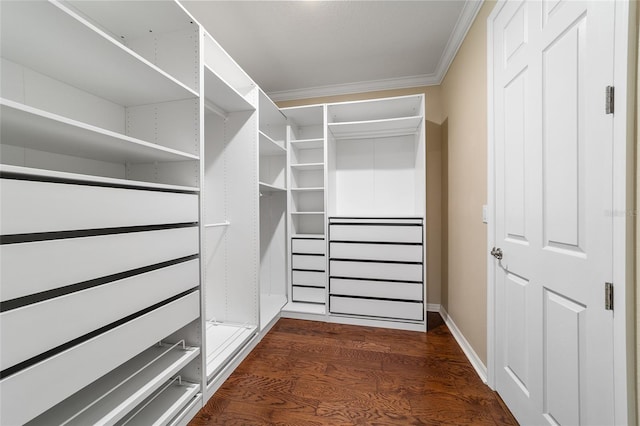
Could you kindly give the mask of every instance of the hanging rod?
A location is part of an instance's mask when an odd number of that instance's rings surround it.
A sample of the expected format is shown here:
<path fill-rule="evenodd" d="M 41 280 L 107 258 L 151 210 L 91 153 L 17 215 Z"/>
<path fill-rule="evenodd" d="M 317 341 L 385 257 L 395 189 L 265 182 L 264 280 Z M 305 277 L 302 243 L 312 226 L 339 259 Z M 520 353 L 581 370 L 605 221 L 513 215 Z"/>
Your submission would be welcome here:
<path fill-rule="evenodd" d="M 217 115 L 226 120 L 228 114 L 223 110 L 211 102 L 205 99 L 204 103 L 204 107 L 211 112 Z"/>
<path fill-rule="evenodd" d="M 230 225 L 230 223 L 229 221 L 225 221 L 223 222 L 207 224 L 204 225 L 205 228 L 221 227 Z"/>

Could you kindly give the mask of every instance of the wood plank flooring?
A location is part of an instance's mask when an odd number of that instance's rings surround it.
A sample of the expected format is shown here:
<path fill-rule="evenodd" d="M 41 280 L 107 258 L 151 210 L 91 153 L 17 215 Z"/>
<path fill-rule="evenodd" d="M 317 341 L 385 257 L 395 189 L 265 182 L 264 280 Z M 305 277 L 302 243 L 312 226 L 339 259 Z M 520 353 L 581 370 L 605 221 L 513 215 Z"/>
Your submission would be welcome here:
<path fill-rule="evenodd" d="M 191 422 L 189 426 L 220 425 L 498 425 L 518 425 L 497 395 L 481 381 L 438 314 L 429 314 L 429 332 L 422 333 L 287 319 L 280 319 L 271 331 L 237 369 Z"/>

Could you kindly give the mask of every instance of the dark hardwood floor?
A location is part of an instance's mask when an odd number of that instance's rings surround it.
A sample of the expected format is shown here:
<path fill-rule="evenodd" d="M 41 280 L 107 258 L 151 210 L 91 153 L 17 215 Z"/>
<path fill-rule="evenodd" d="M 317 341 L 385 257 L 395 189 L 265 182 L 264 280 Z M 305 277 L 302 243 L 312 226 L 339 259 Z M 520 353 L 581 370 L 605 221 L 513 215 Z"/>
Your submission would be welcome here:
<path fill-rule="evenodd" d="M 245 360 L 191 422 L 190 426 L 213 425 L 502 425 L 518 425 L 497 395 L 481 381 L 438 314 L 429 314 L 429 332 L 422 333 L 287 319 L 281 319 L 257 347 Z"/>

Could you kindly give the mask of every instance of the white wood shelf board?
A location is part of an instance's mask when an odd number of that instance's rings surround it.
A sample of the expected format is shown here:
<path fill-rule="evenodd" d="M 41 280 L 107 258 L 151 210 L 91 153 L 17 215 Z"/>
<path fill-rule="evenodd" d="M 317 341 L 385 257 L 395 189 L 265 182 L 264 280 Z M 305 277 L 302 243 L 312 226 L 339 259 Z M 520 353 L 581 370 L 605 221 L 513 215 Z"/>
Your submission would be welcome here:
<path fill-rule="evenodd" d="M 123 37 L 125 41 L 141 38 L 148 36 L 150 30 L 157 34 L 164 34 L 196 27 L 196 23 L 180 6 L 177 2 L 167 1 L 155 1 L 151 7 L 147 2 L 131 1 L 112 2 L 104 1 L 66 0 L 66 3 L 72 6 L 77 11 L 112 35 L 116 39 Z"/>
<path fill-rule="evenodd" d="M 259 182 L 259 190 L 262 192 L 281 192 L 286 191 L 286 188 L 282 187 L 276 186 L 262 182 Z"/>
<path fill-rule="evenodd" d="M 176 380 L 167 387 L 161 387 L 160 390 L 143 402 L 143 406 L 140 407 L 116 424 L 121 426 L 125 425 L 130 426 L 167 425 L 175 417 L 197 396 L 200 391 L 200 385 L 188 382 L 184 380 L 180 383 Z"/>
<path fill-rule="evenodd" d="M 324 144 L 324 138 L 315 138 L 317 139 L 294 140 L 290 141 L 291 146 L 297 149 L 318 149 L 323 148 Z"/>
<path fill-rule="evenodd" d="M 286 117 L 269 97 L 260 89 L 259 96 L 259 128 L 264 131 L 267 130 L 267 126 L 273 125 L 280 126 L 286 126 L 287 121 Z"/>
<path fill-rule="evenodd" d="M 124 106 L 142 105 L 198 97 L 197 93 L 122 44 L 75 12 L 57 2 L 31 1 L 17 2 L 3 2 L 0 20 L 0 48 L 3 57 L 82 90 Z"/>
<path fill-rule="evenodd" d="M 324 163 L 302 163 L 298 164 L 290 164 L 290 167 L 295 170 L 301 170 L 299 171 L 310 170 L 323 170 L 324 168 Z"/>
<path fill-rule="evenodd" d="M 324 187 L 308 187 L 306 188 L 291 188 L 291 191 L 294 192 L 319 192 L 324 191 Z"/>
<path fill-rule="evenodd" d="M 366 121 L 377 120 L 388 118 L 396 118 L 416 116 L 421 114 L 422 95 L 410 95 L 400 97 L 348 102 L 333 104 L 328 106 L 328 119 L 329 123 Z"/>
<path fill-rule="evenodd" d="M 281 111 L 288 119 L 290 123 L 295 126 L 301 126 L 322 125 L 324 120 L 323 105 L 319 104 L 320 105 L 312 105 L 296 107 L 282 108 Z"/>
<path fill-rule="evenodd" d="M 226 113 L 255 110 L 255 107 L 248 102 L 239 92 L 225 81 L 207 65 L 204 66 L 204 86 L 205 98 L 214 105 Z"/>
<path fill-rule="evenodd" d="M 206 348 L 207 356 L 206 360 L 207 366 L 207 376 L 209 379 L 219 372 L 234 355 L 239 352 L 250 339 L 255 335 L 257 327 L 254 325 L 247 325 L 212 322 L 206 322 Z"/>
<path fill-rule="evenodd" d="M 31 177 L 38 177 L 46 179 L 58 179 L 71 180 L 90 183 L 98 183 L 116 186 L 121 185 L 144 189 L 155 189 L 186 192 L 198 192 L 201 190 L 196 187 L 162 184 L 153 183 L 141 181 L 111 178 L 89 175 L 71 173 L 11 165 L 0 164 L 0 172 L 18 174 Z"/>
<path fill-rule="evenodd" d="M 292 233 L 291 238 L 296 238 L 315 239 L 324 239 L 326 235 L 322 234 L 307 234 L 299 233 L 297 234 L 293 234 Z"/>
<path fill-rule="evenodd" d="M 260 296 L 260 320 L 261 328 L 263 328 L 269 324 L 280 312 L 282 308 L 286 305 L 287 301 L 287 297 L 282 294 L 271 295 L 262 293 Z"/>
<path fill-rule="evenodd" d="M 409 135 L 416 134 L 420 127 L 423 117 L 421 116 L 415 116 L 411 117 L 407 117 L 365 121 L 337 123 L 331 123 L 327 126 L 336 139 L 350 139 L 374 137 L 376 138 Z"/>
<path fill-rule="evenodd" d="M 209 33 L 205 30 L 203 39 L 204 61 L 205 64 L 216 71 L 216 74 L 242 95 L 246 96 L 257 86 L 248 75 L 220 45 L 213 39 Z M 252 104 L 252 105 L 255 110 L 255 104 Z"/>
<path fill-rule="evenodd" d="M 131 137 L 34 108 L 23 104 L 0 98 L 0 130 L 2 143 L 37 150 L 103 161 L 119 163 L 144 163 L 199 160 L 197 156 Z"/>
<path fill-rule="evenodd" d="M 283 309 L 283 311 L 301 313 L 318 314 L 322 315 L 326 314 L 326 305 L 322 304 L 315 304 L 300 302 L 288 302 Z"/>
<path fill-rule="evenodd" d="M 323 211 L 312 211 L 308 212 L 291 212 L 292 215 L 323 215 L 326 213 Z"/>
<path fill-rule="evenodd" d="M 172 344 L 155 345 L 114 370 L 28 423 L 29 426 L 59 424 L 77 425 L 100 424 L 113 424 L 122 418 L 200 354 L 200 349 L 196 347 L 187 347 L 183 349 L 181 345 L 171 349 Z"/>
<path fill-rule="evenodd" d="M 284 148 L 284 141 L 277 141 L 273 139 L 263 132 L 259 130 L 259 151 L 261 156 L 286 155 L 286 148 Z"/>

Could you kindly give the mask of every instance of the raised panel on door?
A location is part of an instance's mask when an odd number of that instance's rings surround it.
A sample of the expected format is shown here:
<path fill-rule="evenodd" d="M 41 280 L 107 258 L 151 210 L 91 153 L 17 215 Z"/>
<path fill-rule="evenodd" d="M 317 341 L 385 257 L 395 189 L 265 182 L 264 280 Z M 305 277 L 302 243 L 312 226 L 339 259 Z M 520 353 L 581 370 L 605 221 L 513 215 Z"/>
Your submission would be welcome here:
<path fill-rule="evenodd" d="M 417 262 L 422 262 L 423 258 L 423 245 L 391 244 L 375 244 L 330 242 L 330 258 L 371 260 Z"/>
<path fill-rule="evenodd" d="M 96 330 L 195 287 L 199 285 L 199 261 L 195 259 L 186 262 L 97 286 L 51 299 L 2 312 L 0 316 L 0 371 Z"/>
<path fill-rule="evenodd" d="M 336 224 L 332 223 L 330 227 L 330 237 L 331 241 L 345 241 L 368 242 L 390 242 L 413 243 L 422 243 L 422 226 L 416 225 L 377 225 L 373 224 L 359 225 Z"/>
<path fill-rule="evenodd" d="M 2 217 L 1 230 L 2 235 L 48 232 L 151 225 L 174 223 L 198 223 L 198 194 L 180 193 L 93 186 L 76 184 L 43 182 L 2 178 L 0 182 L 0 213 Z"/>
<path fill-rule="evenodd" d="M 411 320 L 419 321 L 423 320 L 423 304 L 418 302 L 407 302 L 357 298 L 337 296 L 330 296 L 330 312 L 337 314 L 357 315 L 390 319 Z"/>
<path fill-rule="evenodd" d="M 1 380 L 0 387 L 3 396 L 0 414 L 0 424 L 6 425 L 23 424 L 52 407 L 152 345 L 198 318 L 200 309 L 200 291 L 195 291 L 181 298 L 70 348 Z"/>
<path fill-rule="evenodd" d="M 2 282 L 1 301 L 5 301 L 123 272 L 197 254 L 199 250 L 198 227 L 190 227 L 87 237 L 0 245 L 0 278 Z"/>
<path fill-rule="evenodd" d="M 347 277 L 362 278 L 405 281 L 422 282 L 423 272 L 422 264 L 388 263 L 353 261 L 346 261 L 330 260 L 330 273 L 331 277 Z"/>
<path fill-rule="evenodd" d="M 395 282 L 377 281 L 357 279 L 330 278 L 330 295 L 355 296 L 372 298 L 391 299 L 421 301 L 423 298 L 423 285 L 418 283 Z"/>

